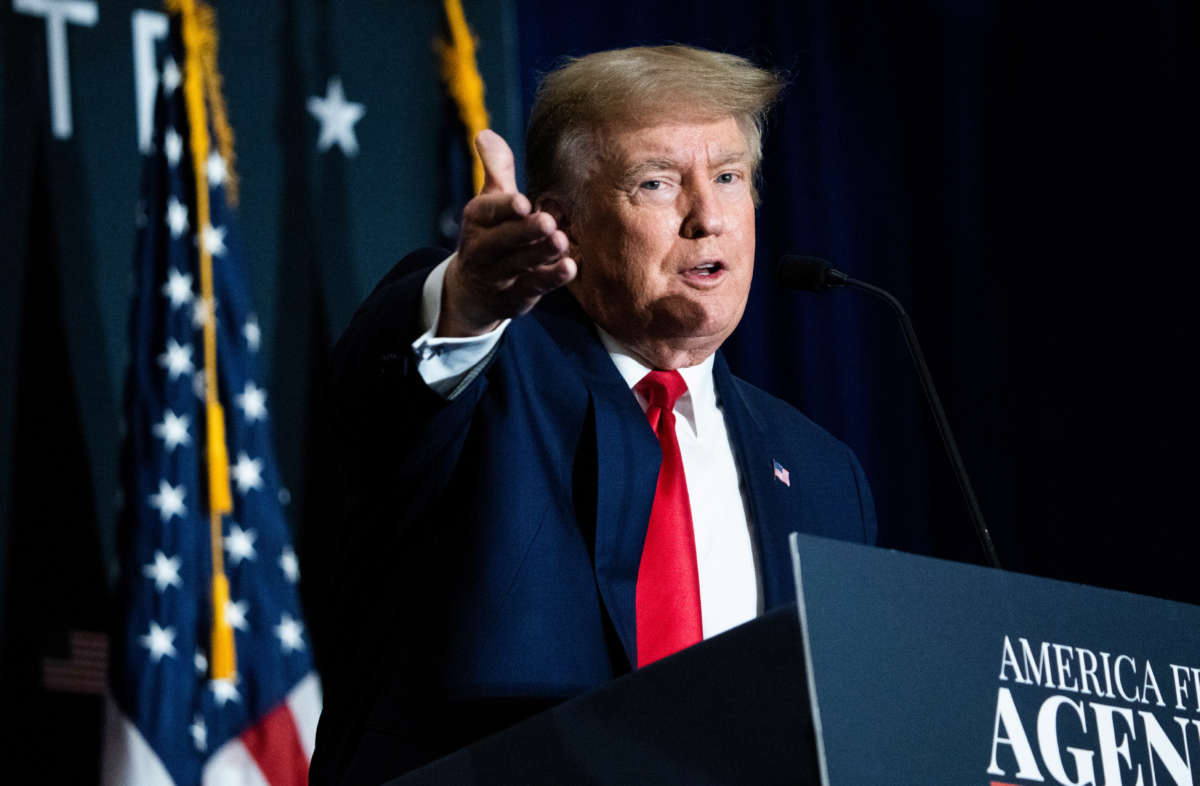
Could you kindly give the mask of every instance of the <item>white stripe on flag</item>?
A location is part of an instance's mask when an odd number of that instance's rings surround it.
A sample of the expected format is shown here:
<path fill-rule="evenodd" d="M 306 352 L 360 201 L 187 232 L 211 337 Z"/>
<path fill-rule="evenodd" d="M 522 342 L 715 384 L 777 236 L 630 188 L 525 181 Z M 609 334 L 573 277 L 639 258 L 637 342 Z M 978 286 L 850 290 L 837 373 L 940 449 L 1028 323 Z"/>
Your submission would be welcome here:
<path fill-rule="evenodd" d="M 127 718 L 109 694 L 105 700 L 105 732 L 101 782 L 105 786 L 127 786 L 132 783 L 141 786 L 172 786 L 173 782 L 158 756 L 146 741 L 140 732 Z"/>
<path fill-rule="evenodd" d="M 298 683 L 288 695 L 287 702 L 295 723 L 305 755 L 311 760 L 315 745 L 316 730 L 322 705 L 321 686 L 315 672 L 311 672 Z"/>
<path fill-rule="evenodd" d="M 271 786 L 240 738 L 233 738 L 220 747 L 204 765 L 202 779 L 203 786 Z"/>

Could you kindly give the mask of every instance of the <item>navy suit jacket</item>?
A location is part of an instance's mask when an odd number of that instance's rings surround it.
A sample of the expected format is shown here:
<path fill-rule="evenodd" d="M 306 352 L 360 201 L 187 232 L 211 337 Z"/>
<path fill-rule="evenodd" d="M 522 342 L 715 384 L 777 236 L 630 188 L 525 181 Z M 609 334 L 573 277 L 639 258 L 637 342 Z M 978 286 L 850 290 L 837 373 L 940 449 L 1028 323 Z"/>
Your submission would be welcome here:
<path fill-rule="evenodd" d="M 337 654 L 325 674 L 326 700 L 313 767 L 313 782 L 357 781 L 393 776 L 530 713 L 627 672 L 636 661 L 634 587 L 661 458 L 659 443 L 584 312 L 564 289 L 550 294 L 528 315 L 512 321 L 480 373 L 464 381 L 448 401 L 424 386 L 410 345 L 420 333 L 419 298 L 428 269 L 445 255 L 433 250 L 412 254 L 393 269 L 362 306 L 335 351 L 337 427 L 344 445 L 345 513 L 340 525 Z M 790 406 L 733 376 L 719 353 L 714 364 L 715 389 L 738 463 L 765 608 L 788 603 L 794 594 L 786 539 L 791 530 L 871 544 L 877 528 L 868 484 L 853 452 Z M 790 484 L 775 477 L 775 463 L 788 470 Z"/>

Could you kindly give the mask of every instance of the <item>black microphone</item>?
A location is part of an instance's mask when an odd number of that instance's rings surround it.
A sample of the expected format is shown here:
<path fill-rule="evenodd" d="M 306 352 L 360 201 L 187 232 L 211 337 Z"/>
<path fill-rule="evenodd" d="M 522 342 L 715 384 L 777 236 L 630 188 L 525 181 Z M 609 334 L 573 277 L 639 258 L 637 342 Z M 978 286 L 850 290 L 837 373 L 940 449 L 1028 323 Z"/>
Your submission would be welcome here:
<path fill-rule="evenodd" d="M 826 260 L 813 256 L 785 255 L 778 262 L 775 270 L 777 283 L 787 288 L 822 293 L 833 287 L 848 287 L 867 292 L 887 302 L 894 310 L 901 324 L 907 345 L 915 364 L 938 431 L 948 455 L 975 530 L 990 566 L 1001 569 L 1000 562 L 933 382 L 910 319 L 900 302 L 888 292 L 878 287 L 852 278 L 836 269 Z"/>
<path fill-rule="evenodd" d="M 819 257 L 796 255 L 785 255 L 778 261 L 775 272 L 777 282 L 787 288 L 804 291 L 823 292 L 834 286 L 844 286 L 848 279 L 846 275 L 834 269 L 829 262 Z"/>

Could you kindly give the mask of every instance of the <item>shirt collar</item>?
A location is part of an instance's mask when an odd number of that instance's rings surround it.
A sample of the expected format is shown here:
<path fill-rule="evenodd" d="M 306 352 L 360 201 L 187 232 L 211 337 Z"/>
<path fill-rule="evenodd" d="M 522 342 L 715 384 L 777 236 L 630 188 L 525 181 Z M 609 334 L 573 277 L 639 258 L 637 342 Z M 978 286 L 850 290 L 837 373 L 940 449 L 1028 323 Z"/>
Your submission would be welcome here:
<path fill-rule="evenodd" d="M 713 379 L 713 366 L 716 354 L 711 354 L 697 365 L 678 369 L 688 388 L 687 392 L 678 399 L 675 406 L 676 413 L 685 418 L 694 433 L 699 437 L 698 414 L 706 412 L 715 407 L 715 391 Z M 646 366 L 618 341 L 597 325 L 596 329 L 603 344 L 625 382 L 631 389 L 652 369 Z M 646 409 L 646 402 L 635 393 L 641 408 Z"/>

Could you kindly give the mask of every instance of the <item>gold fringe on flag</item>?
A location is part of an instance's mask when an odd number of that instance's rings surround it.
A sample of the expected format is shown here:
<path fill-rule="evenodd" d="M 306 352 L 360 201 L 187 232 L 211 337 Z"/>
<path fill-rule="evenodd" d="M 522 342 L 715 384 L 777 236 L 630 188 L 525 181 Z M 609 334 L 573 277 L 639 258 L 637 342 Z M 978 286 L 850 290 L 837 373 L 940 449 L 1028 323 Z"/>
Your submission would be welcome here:
<path fill-rule="evenodd" d="M 466 129 L 468 149 L 471 153 L 473 162 L 473 181 L 476 194 L 482 189 L 484 178 L 483 166 L 474 145 L 475 136 L 490 125 L 484 99 L 485 86 L 478 69 L 475 53 L 475 40 L 467 24 L 460 0 L 444 0 L 444 6 L 450 33 L 450 41 L 435 40 L 435 48 L 441 60 L 442 77 L 458 108 L 460 118 Z"/>
<path fill-rule="evenodd" d="M 233 511 L 223 413 L 219 402 L 217 372 L 215 320 L 211 250 L 207 246 L 206 237 L 211 221 L 207 172 L 206 167 L 210 146 L 205 98 L 209 99 L 222 156 L 226 162 L 227 174 L 232 175 L 232 134 L 226 117 L 216 65 L 217 41 L 215 13 L 211 7 L 197 0 L 166 0 L 167 11 L 180 14 L 185 53 L 184 76 L 184 95 L 188 118 L 190 147 L 196 194 L 196 233 L 200 262 L 201 299 L 206 312 L 203 326 L 207 439 L 207 454 L 211 553 L 213 569 L 211 598 L 212 614 L 210 673 L 212 679 L 232 680 L 236 673 L 236 656 L 233 630 L 225 615 L 229 597 L 229 587 L 223 564 L 222 531 L 222 514 Z"/>

